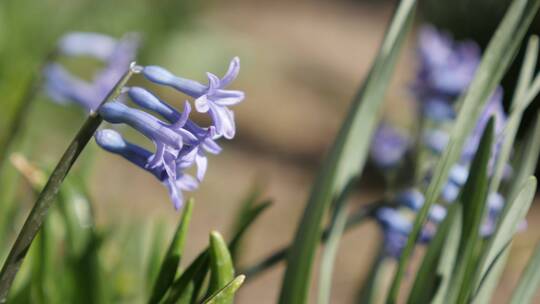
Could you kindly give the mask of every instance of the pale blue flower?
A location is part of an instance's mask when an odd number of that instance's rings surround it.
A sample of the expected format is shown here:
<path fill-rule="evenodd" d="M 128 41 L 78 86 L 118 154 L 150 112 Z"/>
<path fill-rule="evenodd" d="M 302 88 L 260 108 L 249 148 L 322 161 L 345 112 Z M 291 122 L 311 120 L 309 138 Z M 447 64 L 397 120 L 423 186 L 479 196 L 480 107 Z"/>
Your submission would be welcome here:
<path fill-rule="evenodd" d="M 408 219 L 396 209 L 383 207 L 376 211 L 375 218 L 383 229 L 384 239 L 384 251 L 385 255 L 396 258 L 399 258 L 400 255 L 407 242 L 408 237 L 412 228 L 412 221 Z M 435 231 L 430 226 L 426 225 L 422 230 L 418 242 L 421 243 L 427 243 L 433 238 Z"/>
<path fill-rule="evenodd" d="M 240 67 L 239 57 L 235 57 L 231 62 L 228 71 L 222 79 L 211 73 L 207 73 L 208 81 L 207 86 L 196 81 L 176 76 L 164 68 L 156 66 L 148 66 L 144 68 L 143 73 L 147 79 L 153 82 L 164 85 L 170 86 L 196 99 L 195 106 L 198 112 L 204 113 L 208 112 L 211 116 L 216 133 L 216 136 L 223 136 L 228 139 L 233 138 L 236 132 L 235 127 L 234 113 L 228 108 L 239 103 L 245 98 L 244 92 L 226 89 L 238 75 Z"/>
<path fill-rule="evenodd" d="M 397 166 L 403 159 L 410 145 L 410 141 L 408 137 L 403 134 L 398 130 L 389 124 L 384 122 L 380 124 L 375 133 L 373 139 L 370 149 L 370 155 L 374 164 L 383 169 L 391 169 Z"/>

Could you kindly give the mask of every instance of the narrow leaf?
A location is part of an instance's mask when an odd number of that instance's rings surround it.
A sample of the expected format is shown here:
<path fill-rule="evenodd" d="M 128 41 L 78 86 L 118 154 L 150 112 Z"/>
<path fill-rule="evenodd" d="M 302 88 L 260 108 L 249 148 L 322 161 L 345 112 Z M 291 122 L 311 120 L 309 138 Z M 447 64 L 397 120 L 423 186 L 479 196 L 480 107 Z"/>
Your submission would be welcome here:
<path fill-rule="evenodd" d="M 338 197 L 362 172 L 366 160 L 370 142 L 382 107 L 382 101 L 397 59 L 398 54 L 410 25 L 416 2 L 415 0 L 402 0 L 399 5 L 387 31 L 379 52 L 370 72 L 359 93 L 352 103 L 351 107 L 328 156 L 314 184 L 302 218 L 297 228 L 292 247 L 288 255 L 287 266 L 281 288 L 279 303 L 284 304 L 301 304 L 307 302 L 308 291 L 311 283 L 312 265 L 316 248 L 320 239 L 322 222 L 334 198 Z"/>
<path fill-rule="evenodd" d="M 189 226 L 191 219 L 194 203 L 194 199 L 189 199 L 186 205 L 181 219 L 162 263 L 161 268 L 154 286 L 152 294 L 148 303 L 159 303 L 173 282 L 175 278 L 181 259 Z"/>
<path fill-rule="evenodd" d="M 511 304 L 522 304 L 531 303 L 535 293 L 540 286 L 540 242 L 538 242 L 534 251 L 521 276 L 516 289 L 514 290 L 511 301 Z"/>
<path fill-rule="evenodd" d="M 479 279 L 475 285 L 472 285 L 476 287 L 475 298 L 478 303 L 488 303 L 492 292 L 496 286 L 498 280 L 489 277 L 498 278 L 501 273 L 492 269 L 501 270 L 507 259 L 501 256 L 501 251 L 509 251 L 510 247 L 506 245 L 512 240 L 517 230 L 519 225 L 524 219 L 533 201 L 536 189 L 536 178 L 530 177 L 514 200 L 510 202 L 508 210 L 504 215 L 490 243 L 487 248 L 484 256 L 480 264 L 480 278 L 484 277 L 482 286 Z M 490 281 L 490 284 L 485 283 Z"/>
<path fill-rule="evenodd" d="M 482 110 L 487 100 L 493 92 L 512 61 L 527 30 L 540 5 L 540 0 L 514 0 L 490 42 L 487 48 L 472 82 L 465 94 L 461 99 L 461 107 L 451 133 L 449 142 L 434 171 L 432 179 L 425 193 L 425 203 L 417 216 L 408 240 L 401 256 L 399 264 L 391 286 L 390 295 L 387 302 L 391 304 L 396 303 L 400 286 L 422 226 L 427 219 L 430 208 L 437 199 L 444 184 L 447 180 L 450 169 L 461 156 L 463 146 L 468 136 L 475 126 Z"/>
<path fill-rule="evenodd" d="M 327 243 L 324 249 L 321 265 L 319 284 L 319 293 L 318 304 L 326 304 L 331 303 L 331 293 L 333 269 L 334 262 L 339 248 L 339 242 L 344 231 L 347 222 L 348 212 L 345 199 L 340 199 L 337 204 L 333 218 L 330 225 L 330 231 Z"/>
<path fill-rule="evenodd" d="M 426 253 L 422 260 L 422 263 L 418 271 L 412 288 L 407 302 L 408 304 L 425 303 L 430 303 L 434 297 L 441 284 L 435 284 L 440 277 L 442 280 L 442 275 L 438 272 L 438 268 L 443 252 L 444 244 L 448 241 L 452 224 L 455 222 L 454 219 L 458 210 L 458 205 L 456 204 L 450 207 L 444 221 L 438 226 L 437 231 L 433 239 L 429 245 Z"/>
<path fill-rule="evenodd" d="M 470 174 L 459 198 L 459 202 L 462 206 L 462 214 L 463 218 L 460 242 L 457 261 L 450 284 L 449 293 L 447 300 L 451 303 L 464 303 L 468 297 L 474 285 L 475 271 L 477 260 L 476 252 L 482 244 L 480 241 L 480 227 L 485 214 L 488 192 L 488 163 L 491 156 L 491 152 L 493 144 L 494 130 L 494 118 L 492 117 L 489 121 L 485 129 L 477 152 L 471 166 Z"/>

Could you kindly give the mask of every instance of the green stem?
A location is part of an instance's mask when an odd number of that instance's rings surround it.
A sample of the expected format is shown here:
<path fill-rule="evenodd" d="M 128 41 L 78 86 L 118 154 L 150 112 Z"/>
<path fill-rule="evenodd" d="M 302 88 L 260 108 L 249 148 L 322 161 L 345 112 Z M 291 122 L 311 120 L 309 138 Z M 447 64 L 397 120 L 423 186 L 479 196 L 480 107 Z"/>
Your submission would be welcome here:
<path fill-rule="evenodd" d="M 11 286 L 32 242 L 39 231 L 51 205 L 56 198 L 58 194 L 61 184 L 82 151 L 102 122 L 102 117 L 96 112 L 92 112 L 75 137 L 70 144 L 52 173 L 34 205 L 14 243 L 0 273 L 0 303 L 5 303 Z M 101 104 L 111 101 L 120 95 L 122 89 L 134 73 L 138 72 L 137 67 L 133 62 L 129 69 L 117 83 Z"/>
<path fill-rule="evenodd" d="M 291 246 L 286 246 L 256 264 L 245 269 L 241 269 L 237 272 L 240 273 L 245 274 L 248 279 L 247 282 L 251 282 L 254 278 L 287 258 L 287 254 Z M 349 217 L 345 226 L 345 231 L 347 231 L 359 224 L 362 223 L 365 218 L 372 216 L 379 208 L 390 205 L 381 201 L 376 201 L 362 207 Z M 322 233 L 321 242 L 324 243 L 328 240 L 330 232 L 329 227 Z"/>

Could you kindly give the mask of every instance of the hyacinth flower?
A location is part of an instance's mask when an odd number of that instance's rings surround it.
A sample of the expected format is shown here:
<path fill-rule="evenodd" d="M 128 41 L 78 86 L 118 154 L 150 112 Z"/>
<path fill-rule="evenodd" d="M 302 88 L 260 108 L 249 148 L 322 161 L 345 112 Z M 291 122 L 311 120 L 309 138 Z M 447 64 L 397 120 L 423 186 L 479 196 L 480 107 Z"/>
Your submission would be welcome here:
<path fill-rule="evenodd" d="M 155 147 L 155 152 L 149 151 L 124 139 L 121 134 L 113 130 L 107 129 L 99 131 L 96 135 L 96 143 L 107 151 L 117 154 L 154 175 L 161 182 L 167 187 L 172 202 L 176 209 L 180 209 L 184 201 L 182 191 L 194 191 L 204 178 L 208 163 L 206 153 L 217 154 L 221 152 L 221 148 L 215 141 L 222 136 L 227 138 L 225 134 L 220 134 L 214 120 L 212 125 L 203 128 L 188 118 L 191 112 L 191 105 L 187 100 L 181 113 L 149 91 L 140 87 L 131 87 L 124 93 L 142 109 L 137 109 L 117 101 L 103 105 L 99 110 L 100 115 L 109 123 L 127 125 L 139 132 L 152 141 Z M 190 175 L 186 171 L 196 166 L 195 178 Z M 238 60 L 236 57 L 234 68 L 234 78 L 238 72 Z M 159 67 L 152 67 L 152 69 L 165 70 Z M 176 76 L 169 76 L 178 79 L 184 79 Z"/>
<path fill-rule="evenodd" d="M 398 258 L 406 244 L 408 236 L 412 228 L 412 220 L 408 219 L 406 216 L 395 209 L 386 207 L 378 210 L 375 215 L 375 218 L 383 230 L 384 240 L 383 247 L 385 255 L 389 257 Z M 422 244 L 428 243 L 433 237 L 435 232 L 430 225 L 425 225 L 418 242 Z"/>
<path fill-rule="evenodd" d="M 146 78 L 155 83 L 172 87 L 181 92 L 195 98 L 195 106 L 197 111 L 203 113 L 209 113 L 215 128 L 216 136 L 223 136 L 228 139 L 232 139 L 235 134 L 235 127 L 234 112 L 228 108 L 243 101 L 245 95 L 242 91 L 228 90 L 225 88 L 233 82 L 238 75 L 240 67 L 239 57 L 234 57 L 230 64 L 229 69 L 221 80 L 219 77 L 211 73 L 207 73 L 208 83 L 207 85 L 191 80 L 176 76 L 162 67 L 154 66 L 148 66 L 144 68 L 143 74 Z"/>
<path fill-rule="evenodd" d="M 59 55 L 70 57 L 90 57 L 103 62 L 105 66 L 93 76 L 90 82 L 84 80 L 74 75 L 58 63 L 50 63 L 44 67 L 45 88 L 49 96 L 55 101 L 62 104 L 74 103 L 82 107 L 89 112 L 95 111 L 101 102 L 128 68 L 130 64 L 135 58 L 139 43 L 137 35 L 133 34 L 127 34 L 119 40 L 106 35 L 95 33 L 73 32 L 67 34 L 61 38 L 57 46 L 57 51 Z"/>
<path fill-rule="evenodd" d="M 424 26 L 419 32 L 418 49 L 419 67 L 413 87 L 414 94 L 420 102 L 423 115 L 436 121 L 442 121 L 454 118 L 455 114 L 453 110 L 453 105 L 459 96 L 468 86 L 472 80 L 479 64 L 481 55 L 480 48 L 473 41 L 460 42 L 456 42 L 448 35 L 435 29 L 433 26 Z"/>
<path fill-rule="evenodd" d="M 397 129 L 385 122 L 382 122 L 379 126 L 374 135 L 370 150 L 370 156 L 374 164 L 378 167 L 384 170 L 395 168 L 402 160 L 410 146 L 410 141 L 408 137 L 403 134 Z"/>

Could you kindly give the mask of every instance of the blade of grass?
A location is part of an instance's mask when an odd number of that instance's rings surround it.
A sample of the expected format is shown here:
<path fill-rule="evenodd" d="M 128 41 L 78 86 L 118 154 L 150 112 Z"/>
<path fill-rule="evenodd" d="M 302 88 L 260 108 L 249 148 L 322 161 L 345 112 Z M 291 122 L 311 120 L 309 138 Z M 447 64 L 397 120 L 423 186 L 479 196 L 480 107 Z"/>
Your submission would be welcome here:
<path fill-rule="evenodd" d="M 512 240 L 514 235 L 517 231 L 520 223 L 524 220 L 527 213 L 534 199 L 537 184 L 535 178 L 531 176 L 526 183 L 522 186 L 521 190 L 515 199 L 509 202 L 508 207 L 508 211 L 504 214 L 490 243 L 486 249 L 485 255 L 480 264 L 479 278 L 475 277 L 477 283 L 473 282 L 472 286 L 476 289 L 475 296 L 475 301 L 482 303 L 488 303 L 492 292 L 496 286 L 498 280 L 494 279 L 490 279 L 490 272 L 496 277 L 501 274 L 492 270 L 488 273 L 489 269 L 497 269 L 499 264 L 504 266 L 506 259 L 499 257 L 502 251 L 509 251 L 511 247 L 506 245 Z M 480 278 L 485 277 L 484 284 L 480 285 Z M 491 282 L 491 284 L 486 284 L 485 282 Z"/>
<path fill-rule="evenodd" d="M 340 205 L 346 205 L 346 199 L 339 199 L 336 206 L 336 209 L 330 224 L 330 230 L 327 243 L 322 256 L 320 275 L 318 289 L 319 289 L 318 298 L 318 304 L 326 304 L 331 302 L 331 296 L 332 278 L 334 261 L 335 261 L 339 246 L 339 241 L 345 229 L 348 215 L 348 210 L 346 206 L 341 207 Z"/>
<path fill-rule="evenodd" d="M 182 257 L 188 230 L 191 219 L 194 204 L 194 200 L 190 198 L 187 203 L 180 221 L 161 265 L 160 270 L 154 285 L 152 293 L 148 302 L 151 303 L 159 303 L 173 282 L 175 278 Z"/>
<path fill-rule="evenodd" d="M 253 210 L 255 205 L 259 200 L 261 193 L 261 187 L 255 184 L 243 200 L 241 205 L 235 217 L 232 228 L 232 235 L 235 235 L 239 229 L 243 226 L 246 220 L 250 218 L 250 215 Z M 242 245 L 240 241 L 231 248 L 231 255 L 236 266 L 239 261 L 240 257 L 241 249 Z"/>
<path fill-rule="evenodd" d="M 436 270 L 440 278 L 440 282 L 432 302 L 434 304 L 440 304 L 447 303 L 446 299 L 446 295 L 450 286 L 450 282 L 452 278 L 452 273 L 457 262 L 458 250 L 459 249 L 462 226 L 463 219 L 462 210 L 462 204 L 456 204 L 455 207 L 454 216 L 450 225 L 448 236 L 444 245 L 440 259 Z"/>
<path fill-rule="evenodd" d="M 253 206 L 242 215 L 242 220 L 238 222 L 238 226 L 236 227 L 233 239 L 229 242 L 229 248 L 235 264 L 238 262 L 234 260 L 234 254 L 238 255 L 237 254 L 241 245 L 242 240 L 249 227 L 254 220 L 254 219 L 258 218 L 260 214 L 272 205 L 272 201 L 265 201 L 254 206 Z"/>
<path fill-rule="evenodd" d="M 444 244 L 448 241 L 451 229 L 457 210 L 457 204 L 456 204 L 449 207 L 448 212 L 443 222 L 438 226 L 437 231 L 427 250 L 417 274 L 407 302 L 408 304 L 425 303 L 430 303 L 435 296 L 440 285 L 436 285 L 437 278 L 442 278 L 440 273 L 437 271 L 443 254 Z"/>
<path fill-rule="evenodd" d="M 496 160 L 494 173 L 491 180 L 489 193 L 497 192 L 506 166 L 509 160 L 514 144 L 516 134 L 524 112 L 534 98 L 527 99 L 526 95 L 536 96 L 538 90 L 534 91 L 534 88 L 530 89 L 529 86 L 533 77 L 534 70 L 536 66 L 537 56 L 539 49 L 537 36 L 533 36 L 529 40 L 524 61 L 522 65 L 517 87 L 516 91 L 512 100 L 511 112 L 502 135 L 504 139 Z"/>
<path fill-rule="evenodd" d="M 466 139 L 474 127 L 485 104 L 506 71 L 515 55 L 524 36 L 538 9 L 540 1 L 536 0 L 514 0 L 490 42 L 487 48 L 472 82 L 462 99 L 461 108 L 451 132 L 449 143 L 437 164 L 432 178 L 425 194 L 425 203 L 417 215 L 409 238 L 401 256 L 391 287 L 387 303 L 392 304 L 396 303 L 400 286 L 422 226 L 427 219 L 429 210 L 438 197 L 442 188 L 448 177 L 450 169 L 459 158 Z"/>
<path fill-rule="evenodd" d="M 236 291 L 240 288 L 243 283 L 245 279 L 245 275 L 239 275 L 233 280 L 220 290 L 215 293 L 202 303 L 205 304 L 223 304 L 232 303 L 229 299 L 233 298 Z"/>
<path fill-rule="evenodd" d="M 14 279 L 20 267 L 33 240 L 39 231 L 41 227 L 48 210 L 57 196 L 60 186 L 78 157 L 101 123 L 103 119 L 95 112 L 90 115 L 68 147 L 49 178 L 49 180 L 40 194 L 33 208 L 27 218 L 0 272 L 0 303 L 5 303 L 7 300 L 8 293 Z M 102 103 L 107 102 L 115 98 L 119 95 L 122 88 L 136 71 L 134 63 L 107 96 Z"/>
<path fill-rule="evenodd" d="M 493 144 L 494 130 L 494 118 L 491 117 L 484 131 L 479 147 L 471 166 L 470 174 L 458 200 L 461 205 L 462 215 L 463 219 L 459 246 L 457 260 L 450 283 L 447 299 L 450 303 L 465 303 L 474 285 L 475 269 L 478 259 L 477 254 L 478 250 L 482 244 L 480 241 L 480 227 L 485 214 L 488 192 L 489 179 L 488 178 L 488 163 L 490 159 Z"/>
<path fill-rule="evenodd" d="M 510 304 L 522 304 L 531 303 L 535 293 L 538 289 L 540 285 L 540 242 L 538 242 L 534 251 L 526 266 L 512 295 Z"/>
<path fill-rule="evenodd" d="M 287 258 L 287 253 L 290 249 L 290 245 L 280 249 L 275 252 L 254 265 L 246 268 L 247 269 L 240 269 L 239 272 L 245 274 L 249 280 L 246 282 L 249 283 L 256 277 Z M 375 201 L 360 208 L 349 217 L 345 227 L 345 231 L 349 231 L 351 229 L 364 222 L 365 219 L 371 217 L 378 209 L 390 205 L 381 201 Z M 330 227 L 327 227 L 323 232 L 320 242 L 324 243 L 327 242 L 330 232 Z"/>
<path fill-rule="evenodd" d="M 529 131 L 523 144 L 522 154 L 518 157 L 517 166 L 514 171 L 515 172 L 510 184 L 507 197 L 507 203 L 502 213 L 499 218 L 504 219 L 510 211 L 515 209 L 516 198 L 523 190 L 524 185 L 528 182 L 529 176 L 533 174 L 537 165 L 538 157 L 540 150 L 540 111 L 536 118 L 535 124 L 533 129 Z M 480 278 L 484 278 L 489 267 L 493 262 L 493 258 L 499 254 L 500 248 L 504 245 L 507 240 L 500 239 L 496 240 L 497 234 L 502 232 L 498 232 L 501 228 L 502 222 L 500 220 L 495 234 L 488 243 L 479 263 L 482 270 L 475 283 L 476 293 L 479 293 Z M 485 298 L 495 286 L 502 271 L 503 266 L 493 266 L 497 271 L 491 270 L 490 279 L 486 281 L 492 284 L 483 283 L 484 287 L 481 297 Z M 506 259 L 502 256 L 499 260 L 498 264 L 504 265 Z M 496 241 L 499 245 L 494 245 Z"/>
<path fill-rule="evenodd" d="M 359 93 L 352 103 L 351 107 L 328 156 L 314 184 L 303 215 L 297 228 L 292 247 L 288 254 L 287 265 L 280 293 L 279 304 L 301 304 L 307 302 L 308 291 L 311 283 L 312 265 L 316 248 L 320 240 L 322 221 L 334 198 L 338 197 L 362 172 L 366 159 L 370 142 L 382 107 L 382 101 L 392 73 L 405 36 L 411 23 L 416 1 L 412 0 L 402 0 L 398 6 L 370 72 Z"/>

